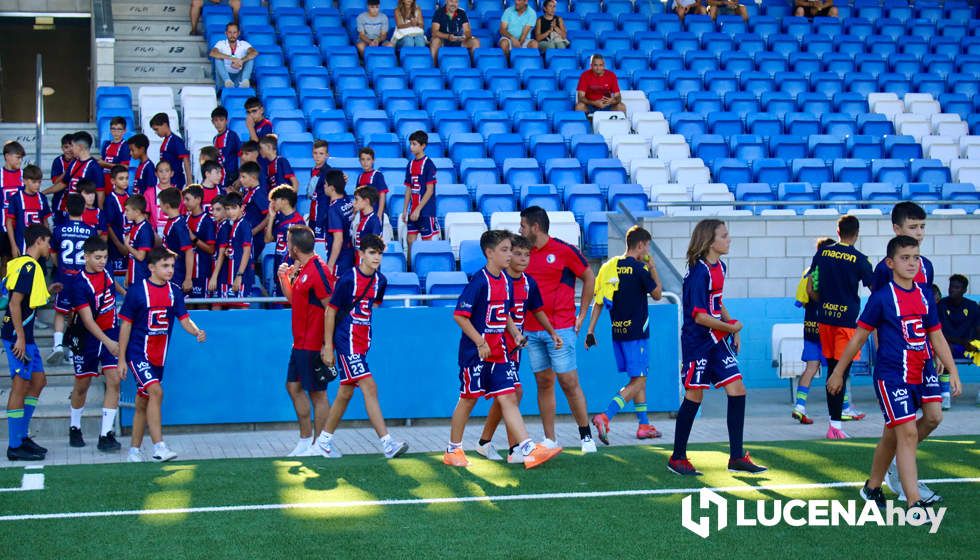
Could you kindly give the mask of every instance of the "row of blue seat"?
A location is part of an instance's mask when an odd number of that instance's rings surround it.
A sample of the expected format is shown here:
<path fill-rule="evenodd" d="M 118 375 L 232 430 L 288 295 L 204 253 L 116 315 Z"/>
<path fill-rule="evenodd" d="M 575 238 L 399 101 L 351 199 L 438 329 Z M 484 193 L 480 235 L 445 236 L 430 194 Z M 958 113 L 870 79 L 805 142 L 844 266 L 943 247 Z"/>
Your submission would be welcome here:
<path fill-rule="evenodd" d="M 892 135 L 881 136 L 865 135 L 851 135 L 844 138 L 831 135 L 814 135 L 808 136 L 776 135 L 768 137 L 750 134 L 727 136 L 712 134 L 692 136 L 690 141 L 692 153 L 707 162 L 732 158 L 747 162 L 757 159 L 772 157 L 790 160 L 801 158 L 815 158 L 834 163 L 835 173 L 838 166 L 858 160 L 867 168 L 867 161 L 885 158 L 906 160 L 923 158 L 922 146 L 912 136 Z"/>
<path fill-rule="evenodd" d="M 980 208 L 980 192 L 974 184 L 949 183 L 939 186 L 922 183 L 905 183 L 898 185 L 891 183 L 866 183 L 862 184 L 842 183 L 830 183 L 814 184 L 802 182 L 786 182 L 773 185 L 766 183 L 741 183 L 734 186 L 735 201 L 754 202 L 772 202 L 772 205 L 754 206 L 754 212 L 776 208 L 778 202 L 801 201 L 817 201 L 843 203 L 840 210 L 845 211 L 860 204 L 865 207 L 878 208 L 887 213 L 893 208 L 891 203 L 876 205 L 872 203 L 877 200 L 892 201 L 899 199 L 913 200 L 924 204 L 929 211 L 939 206 L 928 202 L 942 200 L 957 200 L 956 207 L 971 213 Z M 802 213 L 806 207 L 796 207 L 797 212 Z"/>
<path fill-rule="evenodd" d="M 777 158 L 761 158 L 747 162 L 731 158 L 713 160 L 713 176 L 716 181 L 732 185 L 743 183 L 765 183 L 771 185 L 792 182 L 806 182 L 816 184 L 836 182 L 866 183 L 870 182 L 900 185 L 913 182 L 940 185 L 951 182 L 950 171 L 940 160 L 920 159 L 878 159 L 869 161 L 858 159 L 836 159 L 830 164 L 821 159 L 807 158 L 788 160 Z"/>

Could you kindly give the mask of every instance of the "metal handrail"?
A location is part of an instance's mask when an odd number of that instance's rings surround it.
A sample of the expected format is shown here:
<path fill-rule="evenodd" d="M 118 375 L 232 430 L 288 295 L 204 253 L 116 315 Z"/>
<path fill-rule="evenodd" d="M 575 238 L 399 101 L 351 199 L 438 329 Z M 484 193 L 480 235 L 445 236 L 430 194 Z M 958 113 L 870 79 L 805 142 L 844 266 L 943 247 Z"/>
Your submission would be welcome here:
<path fill-rule="evenodd" d="M 42 53 L 38 53 L 36 57 L 36 122 L 36 129 L 35 164 L 40 166 L 42 162 L 43 136 L 45 127 L 44 104 L 43 65 Z"/>
<path fill-rule="evenodd" d="M 904 199 L 877 199 L 873 200 L 826 200 L 804 201 L 742 201 L 738 200 L 726 201 L 652 201 L 648 203 L 648 208 L 654 209 L 658 207 L 724 206 L 729 207 L 747 206 L 751 207 L 760 206 L 804 206 L 811 207 L 824 206 L 828 207 L 864 205 L 891 205 L 908 201 Z M 930 205 L 937 205 L 968 204 L 972 201 L 939 199 L 941 200 L 918 200 L 921 204 Z"/>

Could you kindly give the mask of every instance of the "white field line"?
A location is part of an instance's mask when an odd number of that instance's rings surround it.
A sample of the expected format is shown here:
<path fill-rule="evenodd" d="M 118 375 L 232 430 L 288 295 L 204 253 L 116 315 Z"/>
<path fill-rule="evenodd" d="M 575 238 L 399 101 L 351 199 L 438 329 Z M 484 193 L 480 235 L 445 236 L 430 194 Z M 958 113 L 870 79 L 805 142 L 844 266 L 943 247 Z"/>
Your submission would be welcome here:
<path fill-rule="evenodd" d="M 699 492 L 702 488 L 668 488 L 610 491 L 553 493 L 406 499 L 392 499 L 273 504 L 260 504 L 137 510 L 121 510 L 15 515 L 0 516 L 0 522 L 32 520 L 49 520 L 129 516 L 147 516 L 248 511 L 311 509 L 327 509 L 384 506 L 420 505 L 545 500 L 606 498 L 610 497 L 690 494 Z M 746 485 L 708 488 L 716 492 L 729 493 L 756 491 L 798 490 L 853 487 L 861 487 L 864 482 L 834 482 L 828 483 L 784 484 L 750 486 Z M 980 483 L 980 477 L 970 478 L 953 478 L 931 479 L 921 481 L 930 484 L 947 484 Z"/>
<path fill-rule="evenodd" d="M 26 491 L 43 490 L 45 477 L 43 473 L 37 472 L 25 472 L 22 478 L 21 485 L 20 487 L 10 488 L 0 488 L 0 492 L 15 492 Z M 25 470 L 39 470 L 44 467 L 33 466 L 31 467 L 25 467 Z"/>

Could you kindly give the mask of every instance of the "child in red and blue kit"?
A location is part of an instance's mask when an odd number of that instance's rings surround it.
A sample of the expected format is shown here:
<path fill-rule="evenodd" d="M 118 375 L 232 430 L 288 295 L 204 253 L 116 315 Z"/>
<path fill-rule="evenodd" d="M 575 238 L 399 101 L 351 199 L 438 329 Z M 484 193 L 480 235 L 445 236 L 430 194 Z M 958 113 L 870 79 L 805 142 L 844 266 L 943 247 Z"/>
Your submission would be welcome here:
<path fill-rule="evenodd" d="M 126 119 L 122 117 L 115 117 L 110 120 L 110 129 L 111 139 L 102 143 L 99 164 L 104 172 L 104 183 L 100 185 L 103 196 L 107 195 L 113 188 L 111 177 L 111 171 L 114 166 L 121 165 L 128 168 L 131 160 L 131 152 L 125 138 L 127 127 Z"/>
<path fill-rule="evenodd" d="M 138 162 L 134 176 L 132 194 L 142 194 L 149 188 L 157 185 L 156 169 L 154 163 L 148 158 L 147 151 L 149 147 L 149 141 L 148 137 L 142 134 L 136 134 L 127 141 L 132 159 Z"/>
<path fill-rule="evenodd" d="M 252 268 L 252 231 L 243 216 L 242 199 L 240 194 L 232 192 L 224 196 L 222 201 L 227 220 L 218 234 L 218 257 L 209 284 L 209 290 L 218 292 L 220 298 L 245 298 L 251 292 L 254 276 Z"/>
<path fill-rule="evenodd" d="M 203 197 L 203 189 L 198 185 L 190 185 L 183 190 L 183 202 L 188 215 L 186 221 L 192 245 L 193 257 L 192 266 L 187 274 L 191 281 L 191 288 L 187 298 L 202 298 L 207 297 L 207 285 L 213 269 L 215 249 L 215 240 L 216 230 L 214 221 L 211 215 L 203 209 L 202 203 Z"/>
<path fill-rule="evenodd" d="M 149 251 L 155 246 L 155 235 L 153 229 L 147 219 L 147 201 L 143 195 L 135 195 L 128 198 L 125 205 L 125 212 L 126 218 L 131 224 L 126 236 L 127 264 L 126 285 L 130 286 L 137 284 L 150 275 L 146 259 Z"/>
<path fill-rule="evenodd" d="M 102 214 L 109 245 L 109 261 L 106 267 L 110 274 L 120 276 L 125 275 L 126 267 L 127 251 L 125 241 L 130 225 L 125 215 L 125 204 L 129 197 L 128 190 L 129 169 L 119 165 L 113 167 L 110 173 L 113 189 L 106 195 Z"/>
<path fill-rule="evenodd" d="M 280 264 L 285 263 L 290 264 L 287 237 L 290 227 L 297 225 L 306 225 L 300 213 L 296 211 L 297 195 L 288 185 L 282 185 L 273 189 L 269 196 L 270 208 L 276 213 L 272 220 L 267 220 L 264 235 L 265 243 L 274 243 L 274 265 L 273 270 L 277 270 Z M 277 277 L 274 287 L 276 295 L 282 295 L 282 290 Z"/>
<path fill-rule="evenodd" d="M 427 133 L 418 130 L 409 136 L 410 146 L 413 158 L 406 167 L 405 185 L 406 189 L 402 218 L 407 227 L 407 240 L 409 256 L 411 252 L 411 246 L 419 235 L 424 240 L 437 239 L 441 233 L 436 215 L 435 195 L 437 171 L 434 162 L 424 154 L 428 139 Z"/>

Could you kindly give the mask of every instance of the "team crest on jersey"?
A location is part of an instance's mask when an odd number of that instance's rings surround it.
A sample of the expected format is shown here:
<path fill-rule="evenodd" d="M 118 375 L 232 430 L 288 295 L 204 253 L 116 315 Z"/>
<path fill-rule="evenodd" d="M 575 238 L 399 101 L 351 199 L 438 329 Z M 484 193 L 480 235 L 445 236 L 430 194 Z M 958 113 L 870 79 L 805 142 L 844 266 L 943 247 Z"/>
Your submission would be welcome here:
<path fill-rule="evenodd" d="M 926 337 L 926 330 L 920 317 L 914 317 L 916 318 L 902 320 L 902 331 L 906 342 L 912 346 L 920 346 L 925 343 Z"/>
<path fill-rule="evenodd" d="M 554 264 L 556 261 L 556 256 L 553 254 L 548 254 L 546 258 L 546 262 L 549 264 Z"/>
<path fill-rule="evenodd" d="M 161 309 L 151 309 L 148 314 L 148 331 L 151 333 L 166 333 L 169 327 L 168 309 L 165 308 Z"/>
<path fill-rule="evenodd" d="M 307 274 L 303 274 L 300 279 L 300 282 L 306 282 L 308 277 Z"/>

